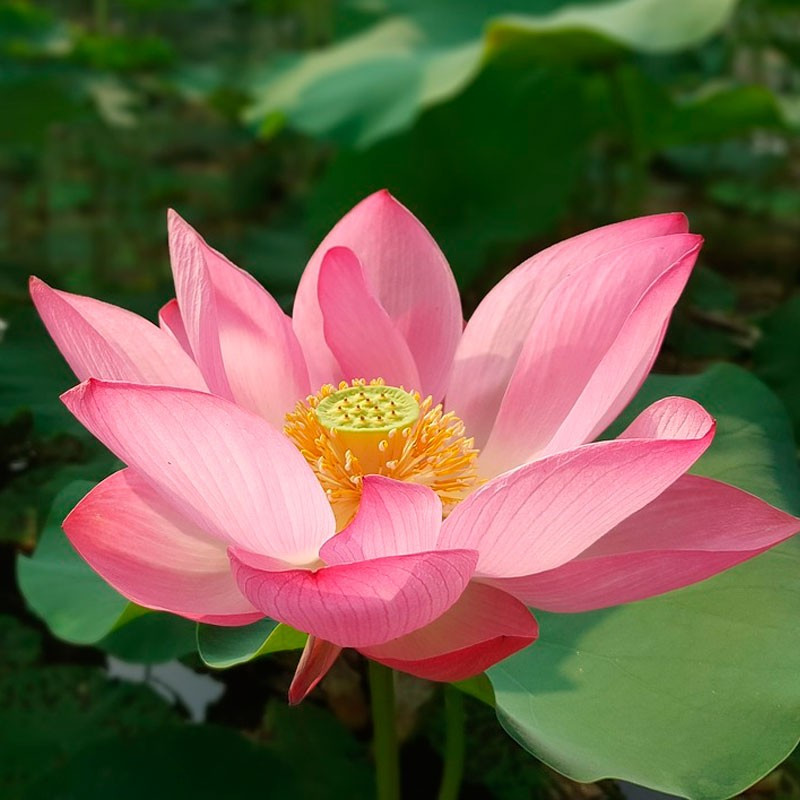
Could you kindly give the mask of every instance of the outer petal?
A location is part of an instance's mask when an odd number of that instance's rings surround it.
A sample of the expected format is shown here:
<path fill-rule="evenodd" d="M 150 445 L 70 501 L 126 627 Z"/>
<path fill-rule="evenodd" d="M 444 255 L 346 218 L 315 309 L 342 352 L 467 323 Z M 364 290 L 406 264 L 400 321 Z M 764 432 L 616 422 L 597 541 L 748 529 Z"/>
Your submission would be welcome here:
<path fill-rule="evenodd" d="M 438 400 L 443 395 L 462 328 L 462 318 L 457 286 L 446 260 L 431 236 L 418 220 L 385 190 L 369 196 L 345 216 L 324 239 L 307 265 L 296 294 L 293 316 L 294 327 L 305 353 L 313 387 L 341 379 L 335 358 L 325 340 L 323 318 L 318 299 L 318 277 L 324 255 L 331 247 L 342 246 L 351 249 L 363 265 L 369 287 L 403 336 L 415 360 L 421 380 L 420 391 Z"/>
<path fill-rule="evenodd" d="M 53 289 L 33 276 L 30 281 L 30 290 L 33 301 L 48 331 L 64 357 L 80 381 L 92 377 L 108 380 L 129 381 L 148 384 L 163 384 L 205 390 L 206 385 L 196 365 L 170 336 L 142 317 L 119 307 L 89 298 Z"/>
<path fill-rule="evenodd" d="M 690 256 L 670 269 L 656 280 L 636 306 L 622 326 L 616 338 L 600 362 L 564 421 L 541 454 L 549 454 L 574 447 L 596 438 L 628 404 L 640 387 L 651 368 L 661 346 L 671 312 L 684 289 L 694 263 L 694 256 Z"/>
<path fill-rule="evenodd" d="M 299 704 L 315 687 L 331 667 L 341 652 L 342 648 L 324 641 L 313 636 L 309 636 L 305 646 L 289 689 L 289 704 L 294 705 Z"/>
<path fill-rule="evenodd" d="M 215 393 L 235 399 L 237 403 L 262 416 L 281 428 L 284 416 L 309 390 L 308 375 L 301 349 L 288 318 L 275 301 L 253 278 L 210 247 L 192 228 L 173 212 L 170 216 L 170 244 L 178 299 L 188 340 L 197 359 Z"/>
<path fill-rule="evenodd" d="M 442 518 L 442 503 L 436 494 L 428 488 L 417 484 L 396 481 L 377 474 L 363 477 L 362 492 L 357 513 L 352 522 L 342 532 L 326 541 L 320 552 L 321 557 L 327 564 L 341 564 L 394 555 L 403 555 L 435 550 Z"/>
<path fill-rule="evenodd" d="M 403 386 L 409 389 L 420 389 L 420 379 L 414 359 L 402 333 L 371 291 L 362 267 L 354 253 L 347 248 L 337 247 L 328 251 L 323 258 L 318 277 L 318 298 L 323 317 L 323 329 L 326 341 L 340 366 L 342 379 L 383 377 L 389 385 Z"/>
<path fill-rule="evenodd" d="M 511 593 L 527 604 L 555 612 L 579 612 L 641 599 L 695 583 L 759 554 L 800 530 L 800 520 L 769 505 L 758 498 L 731 486 L 703 477 L 687 475 L 681 478 L 651 503 L 622 522 L 573 561 L 555 569 L 526 577 L 492 581 L 493 585 Z"/>
<path fill-rule="evenodd" d="M 568 448 L 565 441 L 573 441 L 575 445 L 595 440 L 617 417 L 633 398 L 650 372 L 660 349 L 668 326 L 668 319 L 664 324 L 660 333 L 650 341 L 650 349 L 642 347 L 642 341 L 636 339 L 637 327 L 648 326 L 647 315 L 652 304 L 659 302 L 658 293 L 653 291 L 637 307 L 625 325 L 618 339 L 603 359 L 567 418 L 547 448 L 548 453 Z M 613 377 L 616 370 L 629 376 L 624 384 Z M 677 270 L 664 277 L 665 281 L 681 278 Z M 635 357 L 644 351 L 636 364 Z M 599 414 L 606 405 L 607 409 L 604 414 Z"/>
<path fill-rule="evenodd" d="M 315 560 L 320 546 L 334 531 L 334 518 L 326 497 L 302 456 L 283 435 L 259 417 L 215 396 L 184 390 L 89 381 L 62 395 L 65 404 L 93 434 L 152 485 L 177 512 L 220 539 L 300 565 Z"/>
<path fill-rule="evenodd" d="M 456 604 L 448 611 L 429 625 L 405 636 L 374 647 L 360 649 L 363 654 L 390 667 L 431 680 L 446 681 L 462 680 L 475 675 L 533 642 L 538 636 L 538 627 L 535 619 L 524 605 L 509 595 L 490 586 L 472 582 Z"/>
<path fill-rule="evenodd" d="M 410 632 L 429 623 L 453 605 L 467 586 L 477 560 L 477 553 L 469 550 L 451 550 L 381 558 L 323 568 L 313 571 L 306 569 L 286 569 L 275 572 L 271 563 L 238 548 L 230 548 L 229 555 L 240 590 L 255 606 L 269 616 L 341 647 L 360 647 L 379 644 Z"/>
<path fill-rule="evenodd" d="M 713 419 L 695 402 L 684 398 L 666 398 L 647 408 L 617 440 L 590 444 L 542 459 L 494 479 L 458 505 L 443 523 L 439 546 L 450 548 L 461 547 L 479 550 L 481 556 L 475 573 L 480 577 L 514 577 L 550 570 L 573 559 L 618 524 L 653 500 L 684 473 L 710 444 L 714 429 Z"/>
<path fill-rule="evenodd" d="M 130 469 L 124 469 L 107 478 L 85 496 L 64 521 L 64 530 L 77 551 L 105 580 L 131 601 L 144 606 L 219 625 L 240 625 L 263 617 L 240 592 L 233 578 L 224 543 L 210 536 L 176 513 L 152 487 Z"/>
<path fill-rule="evenodd" d="M 192 348 L 187 336 L 186 330 L 181 317 L 177 299 L 174 298 L 169 301 L 160 309 L 158 317 L 160 328 L 171 335 L 178 343 L 184 351 L 192 357 Z"/>
<path fill-rule="evenodd" d="M 454 408 L 466 423 L 479 448 L 485 444 L 530 328 L 548 294 L 566 277 L 605 253 L 656 237 L 688 232 L 685 215 L 675 213 L 643 217 L 596 229 L 558 243 L 527 260 L 509 274 L 485 297 L 469 320 L 458 347 L 453 373 L 448 390 L 448 406 Z"/>
<path fill-rule="evenodd" d="M 219 325 L 217 317 L 216 299 L 205 261 L 203 249 L 198 236 L 176 213 L 170 211 L 168 215 L 169 249 L 178 305 L 185 333 L 194 358 L 200 369 L 206 382 L 213 393 L 232 400 L 232 393 L 224 367 L 218 331 Z"/>
<path fill-rule="evenodd" d="M 559 284 L 544 301 L 528 335 L 502 401 L 488 441 L 481 453 L 481 471 L 490 476 L 556 450 L 582 444 L 625 387 L 630 391 L 630 375 L 653 348 L 687 280 L 702 242 L 700 237 L 684 234 L 653 239 L 605 254 Z M 550 445 L 556 437 L 560 447 Z M 570 415 L 577 403 L 577 414 Z"/>

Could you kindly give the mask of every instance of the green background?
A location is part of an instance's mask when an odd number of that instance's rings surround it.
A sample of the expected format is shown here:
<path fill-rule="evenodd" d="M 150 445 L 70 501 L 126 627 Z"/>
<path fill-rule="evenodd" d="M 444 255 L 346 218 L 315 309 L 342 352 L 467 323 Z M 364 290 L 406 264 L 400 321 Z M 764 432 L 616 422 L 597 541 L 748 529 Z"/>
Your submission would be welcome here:
<path fill-rule="evenodd" d="M 284 697 L 303 637 L 271 622 L 228 634 L 134 607 L 107 587 L 77 558 L 60 532 L 60 519 L 90 485 L 115 469 L 115 461 L 70 418 L 56 398 L 73 379 L 30 307 L 27 276 L 135 309 L 151 319 L 171 294 L 165 230 L 166 209 L 173 206 L 217 248 L 254 274 L 288 310 L 305 260 L 329 227 L 362 196 L 384 186 L 420 217 L 443 247 L 459 282 L 466 312 L 515 264 L 554 241 L 598 225 L 645 213 L 683 209 L 707 241 L 693 279 L 675 314 L 656 371 L 632 408 L 671 392 L 699 398 L 719 420 L 718 440 L 696 468 L 800 514 L 796 437 L 800 431 L 800 7 L 791 0 L 598 0 L 568 4 L 558 0 L 226 0 L 107 0 L 0 3 L 0 371 L 0 796 L 4 798 L 181 797 L 371 797 L 369 725 L 361 661 L 348 655 L 302 708 L 289 710 Z M 758 779 L 759 797 L 800 798 L 800 770 L 791 752 L 800 734 L 798 548 L 792 543 L 695 588 L 618 609 L 582 615 L 541 615 L 542 640 L 465 687 L 484 700 L 468 699 L 468 758 L 464 798 L 619 797 L 616 777 L 702 800 L 736 795 Z M 434 797 L 442 742 L 441 702 L 435 687 L 403 677 L 398 686 L 406 795 Z M 199 725 L 189 725 L 187 703 L 162 684 L 160 667 L 177 659 L 194 673 L 211 673 L 224 690 Z M 143 684 L 120 682 L 106 671 L 107 656 L 142 666 Z"/>

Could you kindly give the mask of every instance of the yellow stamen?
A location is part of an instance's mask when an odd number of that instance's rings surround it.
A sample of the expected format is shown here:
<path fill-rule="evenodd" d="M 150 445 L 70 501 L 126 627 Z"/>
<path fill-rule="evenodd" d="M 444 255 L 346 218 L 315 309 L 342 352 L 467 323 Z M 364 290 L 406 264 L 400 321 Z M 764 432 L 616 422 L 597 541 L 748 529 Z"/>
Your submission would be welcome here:
<path fill-rule="evenodd" d="M 338 388 L 325 384 L 318 393 L 298 403 L 295 409 L 286 416 L 285 433 L 291 438 L 316 474 L 331 503 L 340 530 L 350 521 L 357 510 L 361 492 L 361 480 L 364 474 L 380 474 L 394 479 L 426 485 L 439 495 L 446 515 L 455 505 L 480 484 L 475 463 L 477 455 L 472 439 L 465 436 L 464 424 L 455 414 L 443 412 L 441 405 L 434 406 L 431 397 L 421 400 L 419 394 L 386 385 L 382 379 L 341 382 Z M 356 405 L 362 406 L 354 415 Z"/>

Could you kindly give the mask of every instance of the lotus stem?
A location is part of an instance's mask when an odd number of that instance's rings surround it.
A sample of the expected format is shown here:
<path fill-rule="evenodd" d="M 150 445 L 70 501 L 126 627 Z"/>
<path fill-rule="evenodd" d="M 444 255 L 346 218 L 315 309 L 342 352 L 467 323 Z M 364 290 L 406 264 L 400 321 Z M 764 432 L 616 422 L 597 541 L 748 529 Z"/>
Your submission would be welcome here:
<path fill-rule="evenodd" d="M 438 800 L 458 800 L 464 770 L 466 745 L 465 740 L 464 711 L 463 696 L 460 690 L 449 684 L 444 687 L 445 719 L 445 736 L 444 765 Z"/>
<path fill-rule="evenodd" d="M 369 664 L 369 678 L 373 727 L 373 740 L 376 771 L 376 800 L 400 800 L 400 776 L 394 700 L 394 671 L 370 659 Z"/>

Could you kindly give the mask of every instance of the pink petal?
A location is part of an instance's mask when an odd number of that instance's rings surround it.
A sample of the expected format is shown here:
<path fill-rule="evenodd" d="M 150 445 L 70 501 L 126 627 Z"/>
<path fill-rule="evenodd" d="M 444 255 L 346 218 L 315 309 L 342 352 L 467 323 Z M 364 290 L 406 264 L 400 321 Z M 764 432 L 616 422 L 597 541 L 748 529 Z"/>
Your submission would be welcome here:
<path fill-rule="evenodd" d="M 178 303 L 185 333 L 195 359 L 212 393 L 232 400 L 232 392 L 225 371 L 218 331 L 216 300 L 199 237 L 175 212 L 170 210 L 168 217 L 169 250 Z"/>
<path fill-rule="evenodd" d="M 651 340 L 649 350 L 641 346 L 641 341 L 636 339 L 637 324 L 648 325 L 646 318 L 649 302 L 642 302 L 634 311 L 618 339 L 604 358 L 560 430 L 548 446 L 548 452 L 556 452 L 561 449 L 565 449 L 563 436 L 569 435 L 576 444 L 595 440 L 619 415 L 638 392 L 651 370 L 661 347 L 668 325 L 667 319 L 660 333 Z M 584 412 L 588 419 L 596 420 L 588 433 L 576 430 Z M 625 383 L 614 381 L 615 369 L 629 377 Z M 616 397 L 612 399 L 602 391 L 604 387 L 616 388 Z M 637 350 L 643 353 L 638 363 L 634 363 Z M 649 294 L 654 303 L 658 301 L 657 292 Z M 679 273 L 669 273 L 667 280 L 677 277 Z M 606 412 L 599 416 L 599 411 L 608 403 Z"/>
<path fill-rule="evenodd" d="M 428 232 L 412 214 L 386 191 L 380 191 L 368 197 L 342 218 L 321 243 L 307 265 L 296 294 L 293 316 L 295 329 L 308 361 L 312 387 L 341 380 L 335 357 L 326 343 L 323 327 L 323 316 L 318 299 L 318 277 L 324 255 L 333 247 L 344 246 L 353 251 L 363 266 L 368 286 L 406 341 L 416 363 L 421 381 L 419 388 L 423 396 L 430 393 L 436 401 L 443 395 L 462 328 L 462 317 L 457 286 L 444 256 Z M 364 377 L 386 377 L 381 373 Z"/>
<path fill-rule="evenodd" d="M 313 636 L 309 636 L 300 659 L 293 679 L 289 689 L 289 705 L 297 705 L 312 691 L 329 670 L 341 652 L 342 648 Z"/>
<path fill-rule="evenodd" d="M 597 438 L 628 404 L 640 387 L 652 367 L 663 340 L 670 314 L 685 286 L 693 265 L 693 258 L 680 263 L 656 280 L 624 323 L 617 337 L 602 359 L 561 426 L 541 454 L 549 454 L 574 447 Z M 659 327 L 658 320 L 664 320 Z"/>
<path fill-rule="evenodd" d="M 170 336 L 148 321 L 124 309 L 90 298 L 55 290 L 33 276 L 30 280 L 30 291 L 34 304 L 55 343 L 79 380 L 94 377 L 109 380 L 120 380 L 151 384 L 163 384 L 205 390 L 206 385 L 197 367 Z"/>
<path fill-rule="evenodd" d="M 328 564 L 340 564 L 395 555 L 403 555 L 435 549 L 442 518 L 442 503 L 433 491 L 421 485 L 397 481 L 378 475 L 368 475 L 363 478 L 362 493 L 357 514 L 348 527 L 324 543 L 319 556 Z"/>
<path fill-rule="evenodd" d="M 482 451 L 480 461 L 482 474 L 494 475 L 545 454 L 582 443 L 616 401 L 622 388 L 632 389 L 629 380 L 664 329 L 664 325 L 691 271 L 702 241 L 698 236 L 683 234 L 652 239 L 607 253 L 561 282 L 545 299 L 532 325 L 503 398 L 489 440 Z M 555 436 L 562 447 L 551 446 Z M 569 417 L 577 403 L 577 415 Z M 586 392 L 586 402 L 580 402 L 582 393 Z"/>
<path fill-rule="evenodd" d="M 556 612 L 579 612 L 642 599 L 695 583 L 757 555 L 800 531 L 800 520 L 743 491 L 707 478 L 688 475 L 679 479 L 654 501 L 623 521 L 574 560 L 555 569 L 525 577 L 493 580 L 492 584 L 515 595 L 526 604 Z"/>
<path fill-rule="evenodd" d="M 663 214 L 635 219 L 596 229 L 558 243 L 527 260 L 508 275 L 483 299 L 468 323 L 458 346 L 453 373 L 447 392 L 447 402 L 464 420 L 478 447 L 483 447 L 487 440 L 505 392 L 530 329 L 549 293 L 566 277 L 605 253 L 656 237 L 684 233 L 689 229 L 683 214 Z"/>
<path fill-rule="evenodd" d="M 480 577 L 511 577 L 536 573 L 560 566 L 579 555 L 612 528 L 656 498 L 692 465 L 712 441 L 714 420 L 694 401 L 682 398 L 666 398 L 647 408 L 617 440 L 590 444 L 539 460 L 497 477 L 460 503 L 443 523 L 439 546 L 449 548 L 461 547 L 479 550 L 481 556 L 475 573 Z"/>
<path fill-rule="evenodd" d="M 247 273 L 237 267 L 208 245 L 192 228 L 173 212 L 170 216 L 170 239 L 176 287 L 189 342 L 215 393 L 232 398 L 238 403 L 282 428 L 285 415 L 310 389 L 305 360 L 289 319 L 270 295 Z"/>
<path fill-rule="evenodd" d="M 176 298 L 169 301 L 160 309 L 158 317 L 159 321 L 159 327 L 164 331 L 170 334 L 186 353 L 192 358 L 192 349 L 188 339 Z"/>
<path fill-rule="evenodd" d="M 467 550 L 439 551 L 381 558 L 311 570 L 301 569 L 266 570 L 262 559 L 238 548 L 230 548 L 229 555 L 240 590 L 264 614 L 341 647 L 359 647 L 380 644 L 426 625 L 453 605 L 467 586 L 477 559 L 477 553 Z"/>
<path fill-rule="evenodd" d="M 147 387 L 90 380 L 64 394 L 61 398 L 76 417 L 119 458 L 140 473 L 179 514 L 220 539 L 300 565 L 316 559 L 320 545 L 335 531 L 333 514 L 322 489 L 300 453 L 293 445 L 267 422 L 229 402 L 212 395 L 163 387 Z"/>
<path fill-rule="evenodd" d="M 409 347 L 399 329 L 371 291 L 361 265 L 351 250 L 343 247 L 337 247 L 328 251 L 323 258 L 318 277 L 318 299 L 323 318 L 323 328 L 326 342 L 341 368 L 340 376 L 345 379 L 382 377 L 388 384 L 413 389 L 421 389 L 419 374 Z"/>
<path fill-rule="evenodd" d="M 538 627 L 535 619 L 524 605 L 506 593 L 484 584 L 472 582 L 455 605 L 427 626 L 407 635 L 378 646 L 360 649 L 364 655 L 393 668 L 431 680 L 444 681 L 462 680 L 477 674 L 496 663 L 532 643 L 538 637 Z"/>
<path fill-rule="evenodd" d="M 76 550 L 104 579 L 128 599 L 140 605 L 219 625 L 241 625 L 264 617 L 241 594 L 232 576 L 225 545 L 176 513 L 152 487 L 130 469 L 124 469 L 107 478 L 85 496 L 64 521 L 64 530 Z"/>
<path fill-rule="evenodd" d="M 708 447 L 714 434 L 715 421 L 699 403 L 687 398 L 673 396 L 664 398 L 653 403 L 641 412 L 623 432 L 619 434 L 616 441 L 627 440 L 668 440 L 697 442 L 691 447 L 699 447 L 701 453 Z"/>

